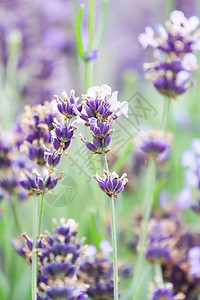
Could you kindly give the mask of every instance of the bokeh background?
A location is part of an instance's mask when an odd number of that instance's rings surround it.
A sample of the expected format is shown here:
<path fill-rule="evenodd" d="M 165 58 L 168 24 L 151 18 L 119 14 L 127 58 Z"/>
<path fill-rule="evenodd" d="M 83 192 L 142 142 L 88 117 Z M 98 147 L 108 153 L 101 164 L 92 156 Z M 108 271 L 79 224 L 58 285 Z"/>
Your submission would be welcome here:
<path fill-rule="evenodd" d="M 83 25 L 83 37 L 87 46 L 87 1 L 69 0 L 50 0 L 38 1 L 12 0 L 8 1 L 0 0 L 0 113 L 1 127 L 5 130 L 11 130 L 14 122 L 20 122 L 24 105 L 28 104 L 32 105 L 52 100 L 54 94 L 60 95 L 62 91 L 76 90 L 77 94 L 85 94 L 84 79 L 84 65 L 77 53 L 75 35 L 76 19 L 80 3 L 85 3 L 86 7 Z M 143 51 L 137 40 L 138 35 L 144 31 L 145 25 L 153 26 L 157 23 L 163 23 L 174 8 L 184 11 L 187 17 L 194 15 L 200 16 L 200 2 L 196 0 L 164 0 L 139 1 L 133 0 L 110 0 L 108 18 L 106 28 L 97 59 L 94 63 L 94 85 L 108 84 L 114 90 L 119 90 L 119 101 L 128 100 L 132 109 L 137 103 L 137 93 L 155 109 L 156 113 L 150 112 L 147 117 L 141 116 L 139 123 L 139 128 L 153 127 L 158 128 L 164 101 L 162 96 L 155 91 L 152 85 L 144 79 L 143 62 L 151 60 L 151 50 Z M 105 216 L 105 220 L 109 223 L 108 206 L 100 191 L 98 195 L 98 207 L 91 194 L 91 186 L 95 184 L 92 178 L 92 170 L 86 166 L 87 177 L 82 171 L 87 160 L 82 154 L 76 154 L 81 145 L 77 138 L 73 145 L 71 158 L 67 158 L 59 168 L 65 172 L 64 183 L 56 190 L 56 194 L 65 195 L 68 203 L 52 204 L 50 198 L 46 199 L 45 205 L 44 228 L 51 228 L 51 217 L 73 217 L 79 224 L 79 236 L 87 236 L 87 242 L 98 245 L 99 238 L 92 229 L 97 225 L 94 212 Z M 199 136 L 200 130 L 199 116 L 200 110 L 200 72 L 198 69 L 195 73 L 196 85 L 187 94 L 179 97 L 172 105 L 167 129 L 174 131 L 176 146 L 172 149 L 170 158 L 166 167 L 168 174 L 167 180 L 160 182 L 156 189 L 156 207 L 161 199 L 174 202 L 178 194 L 184 187 L 185 183 L 181 161 L 181 153 L 190 147 L 192 139 Z M 119 244 L 120 259 L 127 261 L 133 261 L 131 254 L 124 245 L 128 245 L 132 237 L 134 213 L 140 210 L 142 203 L 142 196 L 145 188 L 144 183 L 144 176 L 137 177 L 134 172 L 135 165 L 133 150 L 126 161 L 118 161 L 127 143 L 131 141 L 137 130 L 135 126 L 136 119 L 130 114 L 130 123 L 119 122 L 116 128 L 116 137 L 122 140 L 120 146 L 118 142 L 114 143 L 115 156 L 110 157 L 110 165 L 128 173 L 130 183 L 125 193 L 121 196 L 117 206 L 117 216 L 121 240 Z M 11 241 L 17 233 L 15 227 L 12 214 L 7 203 L 2 203 L 3 210 L 0 222 L 0 300 L 26 300 L 31 299 L 30 286 L 30 273 L 28 265 L 17 255 L 11 245 Z M 31 234 L 31 204 L 29 200 L 19 204 L 18 211 L 23 230 Z M 189 209 L 183 212 L 183 219 L 187 225 L 198 229 L 199 223 L 197 215 Z M 101 0 L 96 0 L 95 21 L 97 27 L 100 21 L 102 5 Z M 98 226 L 104 234 L 107 229 L 102 221 Z M 78 160 L 78 168 L 73 162 Z M 200 55 L 197 54 L 199 62 Z M 144 291 L 149 287 L 145 286 Z"/>

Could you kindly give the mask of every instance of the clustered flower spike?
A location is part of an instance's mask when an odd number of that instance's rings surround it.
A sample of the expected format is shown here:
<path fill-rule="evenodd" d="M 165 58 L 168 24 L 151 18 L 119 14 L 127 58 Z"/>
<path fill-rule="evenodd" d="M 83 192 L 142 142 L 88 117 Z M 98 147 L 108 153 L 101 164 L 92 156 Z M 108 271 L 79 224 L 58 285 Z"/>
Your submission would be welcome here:
<path fill-rule="evenodd" d="M 87 94 L 82 96 L 83 100 L 82 102 L 83 106 L 83 110 L 81 114 L 80 113 L 80 118 L 84 121 L 86 126 L 90 127 L 90 132 L 93 138 L 92 143 L 88 141 L 80 135 L 80 139 L 85 143 L 87 148 L 93 153 L 98 154 L 106 153 L 110 151 L 111 138 L 111 134 L 114 130 L 112 128 L 113 121 L 116 120 L 119 115 L 122 114 L 126 117 L 128 117 L 128 103 L 125 101 L 120 103 L 117 99 L 118 92 L 111 93 L 111 88 L 105 84 L 100 87 L 96 86 L 91 88 L 87 91 Z"/>
<path fill-rule="evenodd" d="M 21 127 L 25 135 L 25 142 L 21 146 L 21 151 L 28 152 L 29 159 L 35 162 L 39 165 L 44 166 L 46 163 L 44 157 L 45 147 L 51 148 L 51 131 L 53 128 L 53 121 L 57 114 L 55 107 L 54 102 L 48 103 L 50 102 L 45 102 L 44 105 L 36 105 L 32 107 L 28 106 L 25 106 L 25 111 L 21 125 Z"/>
<path fill-rule="evenodd" d="M 118 174 L 114 172 L 110 173 L 109 171 L 105 170 L 104 171 L 103 179 L 98 176 L 100 175 L 96 174 L 94 176 L 95 179 L 98 183 L 98 185 L 101 190 L 107 194 L 107 196 L 117 198 L 117 195 L 123 191 L 124 189 L 125 184 L 128 182 L 127 175 L 125 172 L 120 178 Z"/>
<path fill-rule="evenodd" d="M 89 245 L 91 246 L 87 247 L 92 249 L 87 249 L 85 254 L 81 261 L 80 268 L 78 272 L 78 277 L 80 282 L 82 282 L 88 286 L 87 291 L 88 296 L 92 299 L 96 300 L 101 299 L 112 299 L 114 295 L 113 274 L 113 265 L 111 261 L 100 253 L 98 253 L 96 249 L 93 245 Z"/>
<path fill-rule="evenodd" d="M 73 219 L 69 219 L 66 223 L 65 219 L 61 219 L 59 226 L 55 220 L 53 220 L 54 225 L 52 235 L 47 230 L 40 237 L 37 242 L 37 250 L 39 258 L 38 267 L 38 300 L 51 300 L 55 299 L 72 300 L 82 300 L 87 299 L 86 288 L 84 284 L 78 282 L 76 275 L 79 267 L 80 259 L 83 253 L 84 249 L 81 242 L 76 239 L 78 224 Z M 33 245 L 32 240 L 30 240 L 26 234 L 21 235 L 26 239 L 26 245 L 23 247 L 18 246 L 17 242 L 14 242 L 14 246 L 18 253 L 24 257 L 30 264 L 32 263 Z"/>
<path fill-rule="evenodd" d="M 159 23 L 156 27 L 157 36 L 151 27 L 146 27 L 145 32 L 139 35 L 138 40 L 144 49 L 150 46 L 155 49 L 154 54 L 157 60 L 155 63 L 146 63 L 144 66 L 145 70 L 148 71 L 147 78 L 151 80 L 158 91 L 162 94 L 175 98 L 179 95 L 184 93 L 194 84 L 190 82 L 191 72 L 197 68 L 197 58 L 192 52 L 200 50 L 200 32 L 197 28 L 200 22 L 197 16 L 193 16 L 188 19 L 185 17 L 183 12 L 174 10 L 170 15 L 170 19 L 166 22 L 164 27 Z"/>
<path fill-rule="evenodd" d="M 63 98 L 59 97 L 56 95 L 54 96 L 57 102 L 57 105 L 58 111 L 68 119 L 79 116 L 82 110 L 82 105 L 78 103 L 79 98 L 75 98 L 75 92 L 76 91 L 72 90 L 70 92 L 70 97 L 67 96 L 66 92 L 62 92 Z"/>
<path fill-rule="evenodd" d="M 58 154 L 62 154 L 70 147 L 72 140 L 75 136 L 75 131 L 77 128 L 74 124 L 67 126 L 66 124 L 62 124 L 60 123 L 55 119 L 54 120 L 54 124 L 53 122 L 54 130 L 51 131 L 52 139 L 52 144 L 54 149 L 56 150 Z"/>
<path fill-rule="evenodd" d="M 168 254 L 170 255 L 170 260 L 168 260 L 168 255 L 162 255 L 163 251 L 153 253 L 149 258 L 150 263 L 157 263 L 161 264 L 163 279 L 156 284 L 156 288 L 164 288 L 169 286 L 163 286 L 162 282 L 165 281 L 173 287 L 169 289 L 176 295 L 174 299 L 195 299 L 199 293 L 200 267 L 200 233 L 190 231 L 184 225 L 176 212 L 176 207 L 172 206 L 168 211 L 159 212 L 153 211 L 151 213 L 151 218 L 148 227 L 147 247 L 146 254 L 152 246 L 168 250 Z M 141 215 L 133 219 L 138 221 L 136 222 L 134 228 L 134 233 L 132 246 L 134 253 L 136 249 L 140 252 L 139 243 L 139 238 L 141 231 Z M 151 290 L 153 295 L 155 287 Z M 160 278 L 158 274 L 155 278 Z"/>
<path fill-rule="evenodd" d="M 55 177 L 55 174 L 49 175 L 51 174 L 40 175 L 36 169 L 35 168 L 32 172 L 32 174 L 28 173 L 25 173 L 26 178 L 25 179 L 21 179 L 20 184 L 23 188 L 29 192 L 29 196 L 31 196 L 34 194 L 38 195 L 47 193 L 55 188 L 57 184 L 59 179 L 62 179 L 63 175 L 63 173 L 62 172 L 59 176 Z"/>
<path fill-rule="evenodd" d="M 166 133 L 163 131 L 154 130 L 156 131 L 150 131 L 146 133 L 145 132 L 141 132 L 139 136 L 134 138 L 134 141 L 137 146 L 145 155 L 145 157 L 147 161 L 151 159 L 152 158 L 156 160 L 157 162 L 161 162 L 165 160 L 168 156 L 169 155 L 170 147 L 171 144 L 173 139 L 173 135 L 170 133 Z"/>
<path fill-rule="evenodd" d="M 24 169 L 28 169 L 32 166 L 26 161 L 26 157 L 22 156 L 18 149 L 18 145 L 16 141 L 16 134 L 15 130 L 10 131 L 4 131 L 0 129 L 0 198 L 3 199 L 3 198 L 10 199 L 13 194 L 17 195 L 19 200 L 23 200 L 27 198 L 27 193 L 24 192 L 19 183 L 19 179 L 22 174 Z"/>

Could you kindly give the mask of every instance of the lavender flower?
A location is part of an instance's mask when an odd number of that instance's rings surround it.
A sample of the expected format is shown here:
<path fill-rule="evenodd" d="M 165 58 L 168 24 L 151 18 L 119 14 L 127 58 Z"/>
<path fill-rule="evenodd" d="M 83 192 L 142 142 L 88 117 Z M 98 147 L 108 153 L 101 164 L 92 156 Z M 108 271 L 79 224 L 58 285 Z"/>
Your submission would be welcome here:
<path fill-rule="evenodd" d="M 166 287 L 162 287 L 164 288 L 159 288 L 154 291 L 152 296 L 152 300 L 174 300 L 176 299 L 171 290 L 172 289 L 170 289 Z M 183 297 L 182 299 L 184 299 Z"/>
<path fill-rule="evenodd" d="M 101 190 L 107 194 L 107 196 L 117 198 L 117 195 L 123 191 L 124 189 L 125 184 L 128 182 L 127 176 L 128 175 L 124 173 L 120 178 L 119 175 L 114 172 L 110 173 L 109 171 L 104 170 L 104 172 L 103 179 L 98 176 L 100 175 L 96 174 L 94 176 L 95 179 L 98 183 L 98 185 Z"/>
<path fill-rule="evenodd" d="M 158 61 L 154 63 L 149 63 L 144 65 L 145 70 L 152 71 L 146 75 L 148 79 L 152 80 L 155 87 L 160 93 L 168 96 L 174 98 L 181 94 L 185 93 L 194 83 L 189 83 L 191 71 L 195 70 L 197 67 L 197 58 L 191 53 L 200 49 L 200 38 L 197 29 L 200 20 L 194 16 L 187 19 L 181 11 L 173 11 L 170 15 L 170 20 L 166 22 L 164 27 L 159 23 L 156 28 L 158 36 L 155 37 L 155 33 L 151 27 L 146 27 L 145 32 L 139 35 L 138 39 L 144 49 L 151 45 L 155 50 L 154 54 Z"/>
<path fill-rule="evenodd" d="M 182 166 L 186 168 L 185 173 L 185 178 L 187 186 L 196 187 L 194 188 L 199 189 L 200 187 L 200 139 L 197 139 L 197 138 L 193 140 L 192 144 L 191 149 L 184 151 L 182 155 Z"/>
<path fill-rule="evenodd" d="M 109 152 L 110 150 L 111 138 L 111 134 L 112 134 L 114 130 L 112 128 L 112 120 L 110 120 L 104 123 L 100 121 L 98 123 L 95 118 L 90 120 L 90 132 L 93 137 L 93 143 L 89 142 L 87 142 L 87 140 L 80 135 L 80 137 L 81 141 L 85 143 L 87 148 L 92 152 L 96 154 L 100 154 Z"/>
<path fill-rule="evenodd" d="M 25 107 L 25 111 L 22 122 L 21 126 L 23 131 L 25 135 L 25 141 L 23 145 L 21 145 L 21 151 L 28 152 L 29 159 L 35 162 L 39 165 L 45 165 L 46 163 L 44 159 L 44 153 L 45 151 L 44 146 L 50 149 L 51 145 L 51 133 L 50 133 L 53 128 L 53 120 L 57 114 L 55 108 L 54 103 L 45 102 L 45 105 L 37 105 L 32 107 L 28 106 Z"/>
<path fill-rule="evenodd" d="M 151 159 L 151 158 L 156 159 L 157 162 L 161 162 L 166 159 L 169 153 L 171 142 L 172 144 L 173 135 L 170 133 L 166 133 L 162 131 L 150 131 L 146 133 L 142 132 L 141 132 L 139 136 L 134 139 L 134 141 L 137 146 L 145 155 L 147 161 Z"/>
<path fill-rule="evenodd" d="M 57 102 L 57 107 L 59 112 L 67 118 L 70 119 L 74 117 L 79 116 L 82 110 L 82 105 L 77 103 L 79 98 L 75 98 L 75 92 L 76 91 L 72 90 L 70 92 L 70 97 L 67 96 L 66 92 L 63 92 L 63 100 L 62 98 L 57 96 L 57 95 L 54 96 Z"/>
<path fill-rule="evenodd" d="M 113 267 L 111 261 L 107 258 L 105 258 L 102 254 L 98 253 L 95 247 L 92 244 L 87 250 L 81 262 L 80 267 L 78 274 L 79 281 L 84 283 L 84 284 L 88 285 L 87 292 L 88 296 L 92 299 L 109 299 L 113 298 L 114 287 L 113 286 Z"/>
<path fill-rule="evenodd" d="M 49 167 L 51 168 L 55 168 L 60 162 L 61 158 L 61 154 L 59 154 L 55 151 L 51 151 L 47 149 L 46 150 L 44 153 L 44 159 Z"/>
<path fill-rule="evenodd" d="M 74 132 L 78 128 L 74 125 L 68 125 L 70 126 L 63 125 L 56 120 L 54 118 L 54 124 L 53 122 L 54 130 L 51 131 L 52 138 L 52 142 L 53 148 L 58 152 L 56 153 L 61 153 L 61 154 L 67 150 L 71 144 L 72 140 L 75 136 Z"/>
<path fill-rule="evenodd" d="M 61 224 L 60 227 L 55 220 L 53 220 L 54 226 L 52 235 L 47 230 L 40 237 L 37 242 L 37 249 L 39 258 L 38 267 L 38 299 L 46 300 L 62 298 L 68 300 L 82 300 L 87 298 L 87 294 L 85 292 L 86 286 L 78 282 L 76 276 L 79 266 L 80 259 L 83 253 L 84 249 L 82 246 L 82 242 L 79 242 L 76 237 L 77 233 L 77 225 L 74 220 L 70 219 L 66 222 L 64 218 L 60 220 Z M 30 264 L 32 263 L 33 245 L 32 240 L 25 234 L 21 235 L 26 239 L 25 247 L 20 247 L 16 241 L 14 241 L 14 246 L 17 252 L 27 260 Z"/>
<path fill-rule="evenodd" d="M 189 274 L 193 276 L 195 278 L 200 279 L 200 247 L 198 246 L 191 248 L 188 253 L 189 265 Z"/>
<path fill-rule="evenodd" d="M 82 113 L 80 117 L 86 122 L 86 125 L 90 125 L 90 122 L 91 118 L 95 118 L 99 121 L 105 122 L 108 120 L 112 119 L 116 119 L 120 114 L 124 114 L 127 118 L 128 116 L 128 103 L 125 101 L 120 103 L 117 99 L 118 92 L 117 91 L 111 94 L 111 88 L 105 84 L 100 87 L 98 86 L 90 87 L 92 88 L 88 89 L 87 94 L 83 96 L 83 101 L 82 103 L 86 111 Z M 112 96 L 110 97 L 108 99 L 108 96 Z"/>
<path fill-rule="evenodd" d="M 56 186 L 58 182 L 58 180 L 62 178 L 63 174 L 62 172 L 58 177 L 57 175 L 56 179 L 54 176 L 48 174 L 43 176 L 38 173 L 36 169 L 32 171 L 32 176 L 31 174 L 25 173 L 26 177 L 26 179 L 20 181 L 20 185 L 26 190 L 29 191 L 29 196 L 33 195 L 34 194 L 38 195 L 46 193 L 49 191 L 53 190 Z"/>
<path fill-rule="evenodd" d="M 153 263 L 166 264 L 170 262 L 171 258 L 170 250 L 165 247 L 167 246 L 152 246 L 150 245 L 147 249 L 146 254 L 146 258 L 149 262 Z"/>

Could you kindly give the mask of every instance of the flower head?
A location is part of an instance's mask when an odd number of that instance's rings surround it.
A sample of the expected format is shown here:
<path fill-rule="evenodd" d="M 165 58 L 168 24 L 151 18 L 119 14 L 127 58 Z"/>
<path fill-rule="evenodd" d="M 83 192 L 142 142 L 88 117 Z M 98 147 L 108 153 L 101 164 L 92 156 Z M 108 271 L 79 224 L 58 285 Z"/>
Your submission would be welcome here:
<path fill-rule="evenodd" d="M 200 49 L 200 35 L 197 29 L 200 20 L 194 16 L 188 19 L 184 15 L 182 11 L 173 11 L 170 16 L 170 20 L 166 22 L 164 27 L 159 23 L 156 27 L 156 35 L 152 27 L 146 27 L 145 32 L 139 35 L 138 40 L 144 49 L 150 46 L 154 48 L 154 55 L 156 58 L 156 63 L 147 63 L 143 66 L 148 73 L 146 77 L 152 81 L 156 89 L 162 94 L 175 98 L 179 95 L 185 93 L 189 88 L 193 86 L 193 82 L 190 82 L 191 72 L 197 68 L 197 57 L 191 53 Z"/>
<path fill-rule="evenodd" d="M 57 107 L 59 112 L 67 118 L 70 119 L 74 117 L 79 116 L 82 110 L 82 105 L 78 103 L 79 98 L 75 98 L 75 92 L 76 91 L 72 90 L 70 92 L 70 97 L 67 96 L 66 92 L 62 92 L 63 98 L 59 97 L 56 95 L 54 96 L 57 102 Z"/>
<path fill-rule="evenodd" d="M 115 92 L 111 94 L 111 88 L 105 84 L 100 87 L 98 86 L 90 87 L 92 88 L 88 89 L 87 94 L 83 96 L 83 103 L 85 110 L 85 112 L 81 114 L 81 118 L 87 123 L 85 124 L 90 124 L 90 120 L 91 118 L 95 118 L 99 121 L 105 122 L 110 118 L 116 119 L 120 114 L 124 114 L 127 118 L 128 116 L 128 103 L 125 101 L 120 103 L 117 99 L 118 92 Z"/>
<path fill-rule="evenodd" d="M 173 135 L 170 133 L 166 133 L 162 131 L 150 131 L 146 133 L 142 132 L 138 137 L 134 138 L 135 143 L 138 147 L 145 155 L 147 160 L 151 158 L 155 159 L 159 162 L 160 162 L 166 159 L 168 155 L 173 138 Z"/>
<path fill-rule="evenodd" d="M 76 239 L 78 225 L 72 218 L 67 221 L 63 218 L 60 222 L 60 225 L 57 224 L 56 220 L 52 220 L 54 225 L 52 234 L 46 230 L 40 237 L 37 242 L 37 250 L 39 259 L 38 266 L 38 299 L 46 300 L 55 299 L 64 299 L 68 300 L 72 299 L 77 300 L 82 300 L 87 298 L 87 295 L 85 291 L 86 287 L 85 285 L 78 282 L 76 277 L 79 266 L 80 259 L 83 254 L 84 249 L 81 242 Z M 32 240 L 25 234 L 21 235 L 26 239 L 26 243 L 24 247 L 19 247 L 15 241 L 14 246 L 19 254 L 25 257 L 30 264 L 32 264 L 33 246 Z"/>
<path fill-rule="evenodd" d="M 128 175 L 124 173 L 120 178 L 119 175 L 114 172 L 110 173 L 109 171 L 104 170 L 104 172 L 103 179 L 98 176 L 100 175 L 96 174 L 95 173 L 94 177 L 98 183 L 99 188 L 104 192 L 110 197 L 114 197 L 117 198 L 117 195 L 123 191 L 124 189 L 125 184 L 128 182 L 127 176 Z"/>
<path fill-rule="evenodd" d="M 79 281 L 84 283 L 88 285 L 87 292 L 88 296 L 92 299 L 109 299 L 113 298 L 114 291 L 113 282 L 113 266 L 111 261 L 107 258 L 93 249 L 89 254 L 86 252 L 87 255 L 84 256 L 81 261 L 80 268 L 78 272 Z"/>
<path fill-rule="evenodd" d="M 61 153 L 61 154 L 67 150 L 70 147 L 72 140 L 75 136 L 75 130 L 78 128 L 74 125 L 73 124 L 68 126 L 64 124 L 64 125 L 60 123 L 55 119 L 54 120 L 54 124 L 53 122 L 54 130 L 51 131 L 51 136 L 53 148 L 58 152 L 56 153 Z"/>
<path fill-rule="evenodd" d="M 53 175 L 46 174 L 42 176 L 42 174 L 41 176 L 35 168 L 32 172 L 32 174 L 26 173 L 25 174 L 26 178 L 25 179 L 21 179 L 20 184 L 25 190 L 29 191 L 29 196 L 33 195 L 34 194 L 38 195 L 46 193 L 49 191 L 53 190 L 56 186 L 58 182 L 58 180 L 62 178 L 63 174 L 63 173 L 56 177 Z"/>

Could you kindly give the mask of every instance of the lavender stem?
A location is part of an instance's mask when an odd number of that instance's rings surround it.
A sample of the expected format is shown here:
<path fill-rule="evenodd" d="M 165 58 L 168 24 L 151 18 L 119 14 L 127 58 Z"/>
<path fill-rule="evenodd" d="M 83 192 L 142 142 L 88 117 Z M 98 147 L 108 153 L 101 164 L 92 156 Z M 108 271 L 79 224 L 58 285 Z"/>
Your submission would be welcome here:
<path fill-rule="evenodd" d="M 115 211 L 114 196 L 110 197 L 110 205 L 111 223 L 112 242 L 113 252 L 113 266 L 114 284 L 114 300 L 118 300 L 119 291 L 118 290 L 118 264 L 117 249 L 117 245 L 116 230 Z M 109 171 L 109 169 L 105 152 L 103 151 L 102 150 L 102 155 L 104 163 L 104 166 L 107 171 Z"/>
<path fill-rule="evenodd" d="M 37 198 L 33 198 L 33 205 L 32 220 L 33 240 L 33 244 L 32 267 L 32 300 L 37 300 L 37 254 L 36 250 L 37 242 L 37 233 L 38 215 L 38 200 Z"/>

